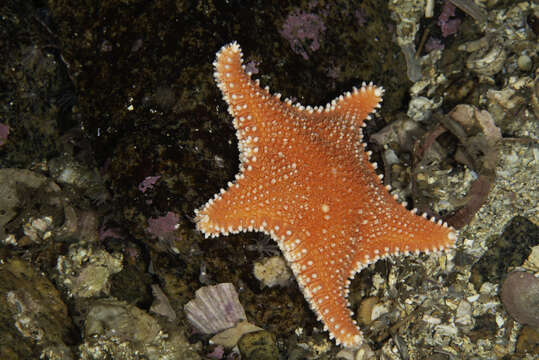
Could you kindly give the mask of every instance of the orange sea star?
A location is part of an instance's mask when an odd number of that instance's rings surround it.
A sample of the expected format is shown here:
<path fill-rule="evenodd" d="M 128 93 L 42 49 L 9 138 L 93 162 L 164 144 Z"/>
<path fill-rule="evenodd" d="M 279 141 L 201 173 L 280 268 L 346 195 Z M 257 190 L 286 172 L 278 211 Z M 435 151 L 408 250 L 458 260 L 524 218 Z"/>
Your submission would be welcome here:
<path fill-rule="evenodd" d="M 215 78 L 233 117 L 239 143 L 240 159 L 240 170 L 235 180 L 196 212 L 196 226 L 207 236 L 212 237 L 245 231 L 261 231 L 269 235 L 276 241 L 294 273 L 305 298 L 336 342 L 349 347 L 359 347 L 362 342 L 362 335 L 351 315 L 346 298 L 351 278 L 364 267 L 384 256 L 401 253 L 442 250 L 453 245 L 456 239 L 455 231 L 440 222 L 436 223 L 409 211 L 390 194 L 375 171 L 376 164 L 369 161 L 369 153 L 364 150 L 361 128 L 382 100 L 383 89 L 370 84 L 347 93 L 323 107 L 305 107 L 287 100 L 280 101 L 280 94 L 271 95 L 267 88 L 263 89 L 243 71 L 241 50 L 236 42 L 223 47 L 217 54 Z"/>

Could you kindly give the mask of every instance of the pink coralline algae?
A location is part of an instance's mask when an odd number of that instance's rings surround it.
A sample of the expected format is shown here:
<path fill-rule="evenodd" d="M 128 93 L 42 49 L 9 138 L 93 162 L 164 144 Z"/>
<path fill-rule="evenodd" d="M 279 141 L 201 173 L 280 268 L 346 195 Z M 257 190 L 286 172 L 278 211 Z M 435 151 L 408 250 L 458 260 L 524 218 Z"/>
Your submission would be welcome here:
<path fill-rule="evenodd" d="M 8 137 L 10 130 L 9 126 L 6 125 L 2 123 L 0 123 L 0 146 L 4 145 L 4 144 Z"/>
<path fill-rule="evenodd" d="M 208 354 L 207 353 L 207 357 L 218 360 L 222 359 L 224 355 L 224 347 L 220 345 L 214 349 L 214 351 Z"/>
<path fill-rule="evenodd" d="M 365 15 L 365 12 L 361 9 L 356 9 L 354 13 L 354 15 L 357 20 L 358 25 L 361 27 L 362 27 L 367 23 L 367 19 Z"/>
<path fill-rule="evenodd" d="M 442 35 L 444 38 L 457 32 L 460 25 L 461 21 L 460 19 L 450 19 L 455 16 L 455 11 L 456 7 L 449 0 L 445 0 L 443 8 L 438 20 L 438 25 L 442 31 Z"/>
<path fill-rule="evenodd" d="M 99 230 L 99 239 L 103 241 L 107 238 L 122 239 L 126 238 L 122 235 L 121 229 L 117 228 L 109 228 L 101 227 Z"/>
<path fill-rule="evenodd" d="M 425 51 L 428 53 L 434 50 L 442 50 L 444 49 L 444 45 L 442 44 L 441 40 L 437 38 L 429 37 L 425 44 Z"/>
<path fill-rule="evenodd" d="M 174 235 L 174 231 L 176 230 L 179 220 L 179 216 L 172 212 L 168 212 L 166 215 L 156 218 L 150 218 L 148 221 L 149 227 L 148 225 L 147 231 L 154 236 L 161 239 L 166 239 Z"/>
<path fill-rule="evenodd" d="M 155 184 L 160 178 L 160 176 L 148 176 L 138 185 L 138 189 L 143 193 L 145 193 L 148 189 L 152 189 Z"/>
<path fill-rule="evenodd" d="M 251 60 L 253 61 L 249 61 L 245 66 L 245 71 L 254 75 L 254 74 L 258 74 L 259 70 L 258 69 L 259 62 L 255 60 Z"/>
<path fill-rule="evenodd" d="M 325 26 L 321 17 L 312 13 L 307 13 L 297 10 L 288 15 L 280 31 L 281 36 L 289 42 L 292 49 L 295 53 L 301 55 L 306 61 L 309 58 L 308 51 L 313 52 L 317 51 L 320 47 L 320 38 L 326 30 Z"/>

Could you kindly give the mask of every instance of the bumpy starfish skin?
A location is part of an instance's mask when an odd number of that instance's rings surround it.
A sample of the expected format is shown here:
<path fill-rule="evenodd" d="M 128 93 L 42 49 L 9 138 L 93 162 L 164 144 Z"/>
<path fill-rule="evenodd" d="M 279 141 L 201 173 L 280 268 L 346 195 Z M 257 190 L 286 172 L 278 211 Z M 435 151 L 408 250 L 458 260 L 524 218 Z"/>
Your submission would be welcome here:
<path fill-rule="evenodd" d="M 375 171 L 376 164 L 369 161 L 369 153 L 364 150 L 361 127 L 381 101 L 383 90 L 370 84 L 343 95 L 323 107 L 304 107 L 289 100 L 280 101 L 280 94 L 272 95 L 243 71 L 241 50 L 235 42 L 222 48 L 217 54 L 215 78 L 233 117 L 239 143 L 240 159 L 240 170 L 234 181 L 196 212 L 197 228 L 210 237 L 245 231 L 261 231 L 270 235 L 278 244 L 293 271 L 305 298 L 336 342 L 349 347 L 359 347 L 362 342 L 362 335 L 351 315 L 346 298 L 350 279 L 364 267 L 382 257 L 400 253 L 441 250 L 452 246 L 456 239 L 455 231 L 440 222 L 436 223 L 409 211 L 390 194 Z"/>

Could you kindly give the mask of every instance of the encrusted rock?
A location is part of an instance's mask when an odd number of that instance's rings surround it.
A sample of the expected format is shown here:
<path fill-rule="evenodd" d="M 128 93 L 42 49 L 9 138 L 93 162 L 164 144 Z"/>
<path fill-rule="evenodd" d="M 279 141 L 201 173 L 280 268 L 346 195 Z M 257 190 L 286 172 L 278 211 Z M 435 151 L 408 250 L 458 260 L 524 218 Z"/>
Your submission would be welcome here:
<path fill-rule="evenodd" d="M 242 357 L 242 359 L 249 360 L 270 360 L 279 358 L 279 353 L 276 344 L 276 339 L 274 335 L 266 331 L 259 331 L 244 335 L 240 340 L 238 344 Z"/>
<path fill-rule="evenodd" d="M 407 114 L 412 120 L 417 121 L 422 121 L 430 119 L 433 110 L 435 110 L 440 107 L 442 104 L 441 98 L 437 103 L 430 99 L 423 96 L 418 96 L 413 98 L 412 98 L 409 104 Z"/>
<path fill-rule="evenodd" d="M 31 217 L 28 222 L 23 225 L 23 231 L 26 236 L 33 242 L 37 242 L 41 239 L 45 240 L 49 238 L 52 234 L 51 229 L 53 221 L 52 216 L 44 216 L 39 218 L 35 218 Z"/>
<path fill-rule="evenodd" d="M 96 296 L 102 294 L 108 295 L 110 288 L 110 277 L 114 274 L 122 271 L 122 261 L 123 257 L 120 253 L 109 254 L 106 250 L 82 247 L 77 244 L 70 245 L 69 255 L 58 257 L 57 268 L 60 275 L 60 280 L 69 290 L 69 296 L 86 298 Z"/>
<path fill-rule="evenodd" d="M 95 302 L 90 309 L 85 324 L 85 336 L 88 337 L 104 335 L 110 337 L 114 336 L 121 340 L 136 340 L 137 342 L 146 343 L 150 342 L 158 337 L 160 332 L 160 327 L 157 321 L 149 315 L 140 309 L 124 302 L 113 299 L 102 299 Z"/>
<path fill-rule="evenodd" d="M 65 154 L 59 157 L 51 159 L 48 163 L 49 174 L 60 184 L 66 184 L 74 187 L 77 191 L 81 191 L 85 195 L 99 203 L 103 202 L 109 198 L 108 192 L 98 171 L 89 167 L 85 164 L 77 161 L 69 155 Z"/>
<path fill-rule="evenodd" d="M 65 343 L 71 343 L 74 339 L 70 337 L 75 331 L 72 321 L 68 314 L 68 310 L 59 293 L 51 282 L 29 263 L 18 259 L 14 259 L 0 265 L 0 317 L 0 321 L 4 324 L 0 328 L 0 359 L 17 359 L 40 358 L 39 353 L 30 354 L 31 349 L 36 349 L 44 354 L 52 355 L 47 359 L 70 359 L 72 355 Z M 58 353 L 64 353 L 65 357 L 58 357 Z"/>
<path fill-rule="evenodd" d="M 18 239 L 13 234 L 20 229 L 14 227 L 20 224 L 19 226 L 26 224 L 25 229 L 32 241 L 38 239 L 40 235 L 44 235 L 47 231 L 55 218 L 61 218 L 63 214 L 63 203 L 60 195 L 61 191 L 58 185 L 43 175 L 28 170 L 18 169 L 0 169 L 0 241 L 5 242 L 9 234 L 9 242 L 16 245 Z M 26 203 L 32 204 L 32 208 L 27 210 L 25 206 Z M 35 213 L 37 208 L 40 208 L 39 213 Z M 31 201 L 26 201 L 27 195 Z M 16 221 L 18 215 L 20 220 Z M 37 193 L 37 197 L 32 195 Z"/>
<path fill-rule="evenodd" d="M 200 358 L 181 332 L 177 329 L 168 333 L 164 332 L 157 320 L 142 310 L 125 302 L 111 298 L 97 300 L 91 306 L 85 322 L 84 343 L 79 347 L 80 353 L 80 359 L 89 360 L 95 360 L 107 358 L 114 359 L 125 359 L 144 358 L 153 360 L 164 359 L 175 359 L 196 360 Z"/>

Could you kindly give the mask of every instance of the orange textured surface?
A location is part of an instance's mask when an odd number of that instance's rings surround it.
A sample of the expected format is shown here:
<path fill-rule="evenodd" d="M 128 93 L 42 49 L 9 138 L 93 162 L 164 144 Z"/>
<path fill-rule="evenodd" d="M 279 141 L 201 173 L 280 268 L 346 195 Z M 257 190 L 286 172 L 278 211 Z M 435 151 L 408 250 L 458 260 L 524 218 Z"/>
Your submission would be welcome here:
<path fill-rule="evenodd" d="M 234 181 L 196 212 L 197 227 L 207 236 L 215 236 L 243 231 L 264 231 L 277 242 L 294 273 L 304 295 L 312 308 L 336 342 L 352 348 L 362 344 L 362 335 L 352 318 L 346 298 L 351 277 L 368 264 L 388 255 L 418 251 L 435 251 L 453 246 L 456 237 L 453 229 L 410 212 L 389 193 L 376 173 L 362 142 L 361 126 L 382 100 L 383 90 L 370 84 L 343 95 L 323 107 L 303 107 L 288 100 L 280 101 L 280 95 L 271 95 L 267 89 L 261 89 L 242 68 L 241 50 L 235 42 L 222 48 L 217 55 L 215 78 L 233 117 L 239 142 L 240 158 L 240 171 Z"/>

